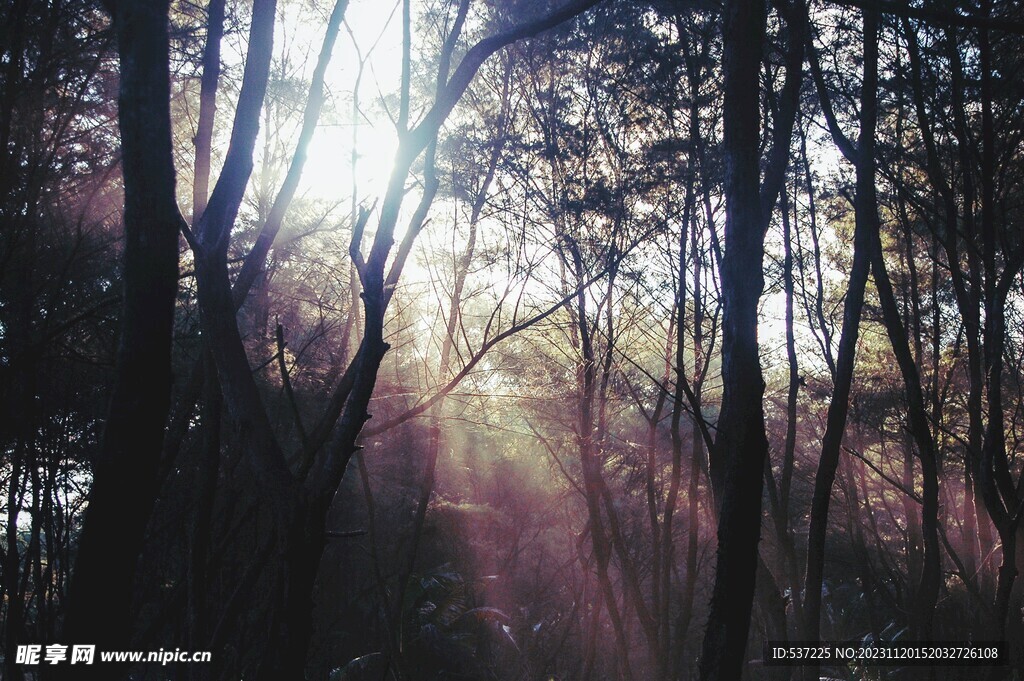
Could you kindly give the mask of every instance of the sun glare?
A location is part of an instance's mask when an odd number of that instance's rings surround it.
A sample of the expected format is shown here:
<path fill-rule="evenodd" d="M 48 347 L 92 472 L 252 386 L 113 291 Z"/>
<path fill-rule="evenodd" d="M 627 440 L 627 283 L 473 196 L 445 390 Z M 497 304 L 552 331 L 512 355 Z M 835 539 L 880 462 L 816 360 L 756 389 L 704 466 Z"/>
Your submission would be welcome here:
<path fill-rule="evenodd" d="M 316 199 L 337 199 L 351 195 L 353 184 L 352 149 L 353 145 L 351 126 L 331 125 L 320 125 L 317 130 L 310 147 L 303 175 L 303 183 L 308 197 Z M 355 143 L 355 188 L 358 201 L 382 195 L 390 174 L 397 145 L 397 137 L 394 129 L 388 125 L 364 123 L 358 127 Z"/>
<path fill-rule="evenodd" d="M 346 12 L 345 23 L 338 36 L 325 77 L 326 102 L 307 154 L 300 191 L 310 199 L 347 200 L 354 191 L 358 201 L 370 200 L 382 194 L 391 171 L 398 136 L 388 104 L 396 98 L 401 81 L 401 32 L 395 3 L 353 2 Z M 322 43 L 325 20 L 300 15 L 284 19 L 275 38 L 282 53 L 295 53 L 299 45 L 307 57 L 303 71 L 311 72 Z"/>

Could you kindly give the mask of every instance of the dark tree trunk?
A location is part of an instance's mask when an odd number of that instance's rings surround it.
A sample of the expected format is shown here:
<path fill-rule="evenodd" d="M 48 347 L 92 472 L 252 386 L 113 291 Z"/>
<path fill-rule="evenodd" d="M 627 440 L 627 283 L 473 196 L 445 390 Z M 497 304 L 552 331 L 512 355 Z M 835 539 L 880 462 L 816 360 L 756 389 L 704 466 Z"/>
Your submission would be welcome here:
<path fill-rule="evenodd" d="M 203 68 L 201 80 L 200 107 L 196 133 L 194 141 L 195 151 L 193 187 L 193 223 L 199 220 L 206 207 L 209 196 L 209 185 L 211 168 L 212 142 L 216 109 L 216 100 L 220 70 L 220 53 L 225 17 L 225 0 L 211 0 L 208 7 L 207 35 L 203 56 Z"/>
<path fill-rule="evenodd" d="M 780 196 L 780 207 L 782 216 L 784 253 L 783 278 L 785 301 L 786 349 L 789 373 L 788 380 L 786 433 L 776 507 L 774 511 L 776 533 L 782 552 L 786 578 L 793 604 L 793 610 L 798 620 L 803 612 L 802 593 L 799 563 L 797 557 L 794 534 L 790 526 L 790 499 L 795 460 L 798 420 L 798 399 L 801 380 L 796 352 L 794 299 L 795 295 L 793 237 L 790 221 L 788 194 L 784 189 Z"/>
<path fill-rule="evenodd" d="M 913 633 L 925 640 L 932 637 L 932 619 L 942 581 L 940 548 L 938 534 L 938 509 L 939 501 L 937 460 L 918 370 L 914 361 L 885 265 L 877 228 L 874 232 L 872 251 L 872 268 L 881 303 L 886 330 L 904 381 L 907 395 L 909 428 L 922 466 L 922 490 L 921 529 L 915 533 L 922 538 L 924 551 L 919 574 L 910 576 L 918 580 L 914 587 L 911 620 Z"/>
<path fill-rule="evenodd" d="M 164 0 L 144 2 L 118 2 L 113 8 L 121 69 L 119 111 L 125 196 L 125 228 L 123 324 L 113 393 L 101 448 L 94 467 L 94 481 L 82 531 L 63 633 L 69 642 L 95 642 L 100 649 L 129 647 L 130 611 L 137 561 L 158 489 L 158 467 L 171 390 L 171 345 L 178 274 L 178 236 L 181 220 L 175 199 L 175 178 L 171 143 L 170 94 L 168 67 L 168 3 Z M 111 672 L 96 666 L 81 667 L 75 678 L 111 678 Z"/>
<path fill-rule="evenodd" d="M 821 596 L 829 506 L 838 466 L 843 435 L 846 424 L 865 287 L 870 267 L 870 250 L 873 230 L 877 230 L 874 145 L 877 108 L 877 42 L 878 18 L 876 13 L 864 12 L 864 72 L 861 95 L 860 130 L 856 148 L 843 136 L 834 119 L 819 68 L 814 65 L 814 75 L 834 140 L 856 169 L 854 256 L 847 293 L 838 353 L 833 380 L 833 393 L 829 406 L 811 506 L 804 591 L 804 639 L 818 640 L 820 632 Z M 804 669 L 806 678 L 817 678 L 817 669 L 811 665 Z"/>
<path fill-rule="evenodd" d="M 687 488 L 687 535 L 684 580 L 672 644 L 676 649 L 670 653 L 669 679 L 680 678 L 687 660 L 687 636 L 693 617 L 696 588 L 700 528 L 699 489 L 700 472 L 708 467 L 702 430 L 701 401 L 709 348 L 705 347 L 704 330 L 705 304 L 703 284 L 701 238 L 696 215 L 690 215 L 688 224 L 681 225 L 678 305 L 685 305 L 685 258 L 687 254 L 684 236 L 689 232 L 693 276 L 692 317 L 693 369 L 692 377 L 693 415 Z M 702 138 L 698 92 L 703 71 L 693 50 L 687 50 L 685 56 L 690 98 L 689 123 L 689 155 L 694 163 L 702 158 L 704 142 Z M 685 375 L 683 371 L 685 309 L 677 311 L 675 361 L 677 383 L 673 402 L 672 421 L 673 448 L 682 447 L 677 442 L 683 406 Z M 692 210 L 691 206 L 694 176 L 686 186 L 686 203 L 688 215 Z M 662 598 L 663 619 L 669 619 L 670 593 L 663 593 Z M 706 228 L 712 231 L 716 228 L 709 215 L 705 219 Z M 664 555 L 674 555 L 674 547 Z M 672 543 L 670 536 L 661 541 Z"/>
<path fill-rule="evenodd" d="M 188 642 L 193 650 L 202 650 L 208 642 L 209 608 L 210 589 L 208 585 L 215 495 L 220 463 L 222 415 L 220 390 L 211 354 L 207 351 L 204 355 L 205 370 L 204 397 L 201 414 L 204 431 L 202 445 L 195 449 L 193 464 L 194 484 L 191 498 L 193 506 L 190 531 L 187 582 L 187 594 Z M 209 678 L 210 670 L 207 665 L 192 665 L 189 669 L 191 680 L 200 681 Z"/>
<path fill-rule="evenodd" d="M 761 49 L 766 31 L 766 6 L 758 0 L 732 0 L 725 5 L 723 21 L 724 141 L 726 164 L 726 206 L 725 251 L 722 269 L 723 330 L 723 399 L 710 475 L 719 511 L 716 573 L 699 674 L 704 681 L 739 679 L 744 664 L 758 562 L 764 465 L 768 450 L 762 401 L 764 388 L 757 343 L 757 307 L 763 288 L 764 229 L 760 204 L 760 110 L 759 106 Z"/>

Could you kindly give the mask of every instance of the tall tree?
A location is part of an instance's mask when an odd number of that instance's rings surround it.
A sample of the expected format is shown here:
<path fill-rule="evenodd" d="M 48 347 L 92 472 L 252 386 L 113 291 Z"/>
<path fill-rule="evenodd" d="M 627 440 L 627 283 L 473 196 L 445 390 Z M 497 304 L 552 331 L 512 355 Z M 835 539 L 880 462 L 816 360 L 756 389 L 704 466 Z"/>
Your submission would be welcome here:
<path fill-rule="evenodd" d="M 787 27 L 786 67 L 778 111 L 772 126 L 772 142 L 767 152 L 763 181 L 761 170 L 760 70 L 767 29 L 767 6 L 762 2 L 738 0 L 726 4 L 723 16 L 723 112 L 726 212 L 725 253 L 721 264 L 723 396 L 710 472 L 718 516 L 718 548 L 715 579 L 701 662 L 701 679 L 738 679 L 744 660 L 758 564 L 763 478 L 768 452 L 763 403 L 765 385 L 760 363 L 758 339 L 758 306 L 764 287 L 763 261 L 766 227 L 785 178 L 802 74 L 806 22 L 801 13 L 786 5 L 778 5 Z"/>
<path fill-rule="evenodd" d="M 861 85 L 859 131 L 856 145 L 849 141 L 840 128 L 834 112 L 824 76 L 813 47 L 810 58 L 812 71 L 832 137 L 837 145 L 856 170 L 854 253 L 847 290 L 838 353 L 833 374 L 833 393 L 829 404 L 824 437 L 816 473 L 810 520 L 804 590 L 803 635 L 808 640 L 817 640 L 820 632 L 821 598 L 829 507 L 846 425 L 865 290 L 871 263 L 871 246 L 877 227 L 874 144 L 877 120 L 878 18 L 877 13 L 865 12 L 863 45 L 864 67 Z M 814 666 L 807 668 L 807 674 L 815 676 Z"/>
<path fill-rule="evenodd" d="M 125 235 L 122 328 L 114 387 L 101 447 L 94 464 L 94 480 L 81 536 L 64 624 L 64 637 L 70 641 L 94 641 L 102 648 L 128 647 L 131 631 L 130 609 L 138 559 L 158 490 L 158 465 L 171 392 L 171 346 L 178 279 L 178 235 L 182 220 L 176 203 L 170 110 L 168 2 L 156 0 L 149 2 L 112 2 L 108 7 L 113 17 L 120 61 L 119 121 L 125 200 Z M 81 672 L 94 678 L 109 678 L 110 671 L 96 666 Z"/>
<path fill-rule="evenodd" d="M 703 681 L 739 679 L 744 661 L 754 590 L 761 517 L 762 474 L 768 450 L 762 401 L 764 390 L 757 340 L 757 307 L 763 288 L 764 232 L 760 207 L 760 81 L 761 50 L 765 41 L 767 9 L 762 0 L 732 0 L 725 4 L 723 17 L 724 131 L 726 217 L 725 246 L 721 277 L 723 312 L 723 398 L 711 474 L 719 512 L 716 572 L 709 617 L 703 644 L 700 674 Z"/>

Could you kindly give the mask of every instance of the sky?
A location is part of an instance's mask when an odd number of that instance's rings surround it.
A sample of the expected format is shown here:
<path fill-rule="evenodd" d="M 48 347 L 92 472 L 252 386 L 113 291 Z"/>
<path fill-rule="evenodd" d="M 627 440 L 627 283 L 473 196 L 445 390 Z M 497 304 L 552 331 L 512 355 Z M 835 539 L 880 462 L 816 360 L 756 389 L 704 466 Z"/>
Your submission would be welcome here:
<path fill-rule="evenodd" d="M 380 195 L 385 187 L 397 145 L 397 134 L 394 126 L 382 110 L 381 101 L 388 95 L 397 92 L 401 71 L 401 23 L 400 2 L 364 0 L 353 0 L 349 5 L 344 26 L 336 44 L 326 78 L 329 109 L 325 108 L 309 151 L 300 192 L 305 191 L 307 197 L 328 199 L 351 196 L 350 156 L 353 142 L 352 98 L 359 72 L 360 52 L 365 63 L 359 86 L 360 114 L 357 121 L 357 192 L 361 199 Z M 322 41 L 328 6 L 322 23 L 302 20 L 309 14 L 281 23 L 277 32 L 294 31 L 296 39 L 313 46 L 306 72 L 311 72 Z"/>

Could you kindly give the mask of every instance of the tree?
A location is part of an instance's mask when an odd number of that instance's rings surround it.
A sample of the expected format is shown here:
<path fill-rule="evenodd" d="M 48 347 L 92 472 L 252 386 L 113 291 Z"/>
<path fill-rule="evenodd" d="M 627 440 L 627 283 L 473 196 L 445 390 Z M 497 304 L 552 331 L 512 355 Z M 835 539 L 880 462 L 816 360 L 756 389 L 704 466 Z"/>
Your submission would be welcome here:
<path fill-rule="evenodd" d="M 0 10 L 5 30 L 0 96 L 0 274 L 0 405 L 5 415 L 0 431 L 0 476 L 3 480 L 4 545 L 0 549 L 0 598 L 5 678 L 20 679 L 25 669 L 16 664 L 17 646 L 56 637 L 79 520 L 77 491 L 66 481 L 87 474 L 98 449 L 97 429 L 105 414 L 120 298 L 117 267 L 120 227 L 120 171 L 113 154 L 116 147 L 116 108 L 108 93 L 115 71 L 112 39 L 101 9 L 82 3 L 13 3 Z"/>
<path fill-rule="evenodd" d="M 735 2 L 726 5 L 723 17 L 723 114 L 726 206 L 725 253 L 722 262 L 723 337 L 723 396 L 710 472 L 718 513 L 718 549 L 715 582 L 701 660 L 701 679 L 736 678 L 740 672 L 748 634 L 757 566 L 763 477 L 768 449 L 762 401 L 765 387 L 760 364 L 757 336 L 758 303 L 763 289 L 764 234 L 771 209 L 782 186 L 802 73 L 804 32 L 799 12 L 789 16 L 789 49 L 780 113 L 775 121 L 768 167 L 762 183 L 760 175 L 760 119 L 759 92 L 760 52 L 766 36 L 767 7 L 761 3 Z"/>
<path fill-rule="evenodd" d="M 169 104 L 168 41 L 168 4 L 160 1 L 145 3 L 113 3 L 109 8 L 113 16 L 121 68 L 118 115 L 121 140 L 125 201 L 125 240 L 122 327 L 115 382 L 101 448 L 95 463 L 94 480 L 76 559 L 64 629 L 66 640 L 95 640 L 99 646 L 124 646 L 130 637 L 130 608 L 137 561 L 158 489 L 159 456 L 170 400 L 171 381 L 171 347 L 178 276 L 178 235 L 182 220 L 176 204 Z M 100 610 L 107 613 L 98 628 L 95 617 Z M 93 675 L 108 673 L 94 666 Z"/>

